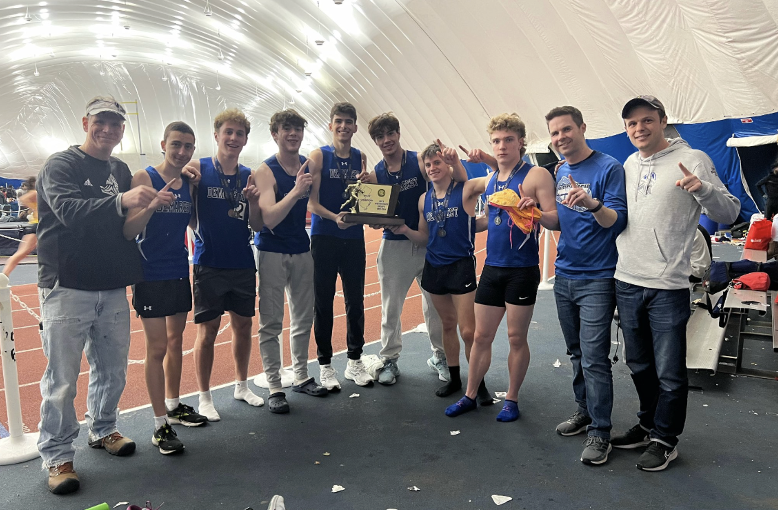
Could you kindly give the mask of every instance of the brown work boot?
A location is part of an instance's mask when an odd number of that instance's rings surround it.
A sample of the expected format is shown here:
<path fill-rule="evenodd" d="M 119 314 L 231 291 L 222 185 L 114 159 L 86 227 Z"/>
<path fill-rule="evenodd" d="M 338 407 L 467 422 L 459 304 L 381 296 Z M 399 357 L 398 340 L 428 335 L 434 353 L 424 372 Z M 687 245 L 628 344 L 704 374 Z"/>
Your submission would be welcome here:
<path fill-rule="evenodd" d="M 119 456 L 126 456 L 131 454 L 135 451 L 136 445 L 134 441 L 121 435 L 117 430 L 108 436 L 98 439 L 91 439 L 90 436 L 89 446 L 93 448 L 104 448 L 109 454 Z"/>
<path fill-rule="evenodd" d="M 53 494 L 62 495 L 71 493 L 77 491 L 80 486 L 80 481 L 73 467 L 73 462 L 67 462 L 58 466 L 49 468 L 48 488 Z"/>

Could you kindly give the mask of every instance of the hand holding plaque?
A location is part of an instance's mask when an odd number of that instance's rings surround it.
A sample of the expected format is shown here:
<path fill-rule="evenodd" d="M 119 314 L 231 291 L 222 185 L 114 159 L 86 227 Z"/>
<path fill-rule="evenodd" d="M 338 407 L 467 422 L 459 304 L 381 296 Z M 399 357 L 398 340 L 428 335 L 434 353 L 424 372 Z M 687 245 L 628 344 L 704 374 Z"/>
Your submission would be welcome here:
<path fill-rule="evenodd" d="M 341 211 L 348 210 L 343 219 L 344 222 L 387 226 L 404 224 L 404 220 L 394 214 L 400 190 L 399 185 L 392 185 L 372 184 L 359 181 L 348 184 L 346 190 L 347 201 L 341 206 Z"/>

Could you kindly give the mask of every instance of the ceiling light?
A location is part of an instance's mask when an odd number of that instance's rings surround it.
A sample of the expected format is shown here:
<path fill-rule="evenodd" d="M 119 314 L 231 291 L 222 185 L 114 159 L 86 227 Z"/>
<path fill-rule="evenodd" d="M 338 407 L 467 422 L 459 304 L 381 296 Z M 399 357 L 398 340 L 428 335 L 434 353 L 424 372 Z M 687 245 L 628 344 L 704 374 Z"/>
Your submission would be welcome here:
<path fill-rule="evenodd" d="M 207 16 L 212 16 L 213 12 L 210 5 L 209 0 L 206 0 L 206 2 L 204 10 L 204 14 Z"/>
<path fill-rule="evenodd" d="M 24 18 L 25 22 L 31 22 L 32 20 L 32 15 L 31 17 L 29 10 L 29 6 L 26 10 L 26 12 Z"/>
<path fill-rule="evenodd" d="M 40 76 L 40 74 L 37 68 L 37 64 L 35 64 L 35 67 L 33 75 L 36 77 Z"/>
<path fill-rule="evenodd" d="M 221 49 L 219 49 L 218 56 L 218 60 L 223 61 L 225 58 L 223 54 Z"/>
<path fill-rule="evenodd" d="M 336 5 L 342 5 L 344 2 L 344 0 L 333 0 L 333 3 Z"/>
<path fill-rule="evenodd" d="M 217 70 L 216 77 L 216 85 L 215 90 L 220 91 L 221 89 L 221 87 L 219 81 L 219 75 Z"/>
<path fill-rule="evenodd" d="M 325 43 L 324 39 L 320 38 L 318 38 L 314 41 L 317 46 L 321 46 Z"/>

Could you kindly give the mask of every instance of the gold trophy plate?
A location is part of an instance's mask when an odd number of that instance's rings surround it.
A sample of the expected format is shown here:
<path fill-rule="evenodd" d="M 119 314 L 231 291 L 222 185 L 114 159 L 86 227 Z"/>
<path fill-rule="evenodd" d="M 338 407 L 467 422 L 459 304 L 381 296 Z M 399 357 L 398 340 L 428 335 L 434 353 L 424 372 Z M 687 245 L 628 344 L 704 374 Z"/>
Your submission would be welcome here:
<path fill-rule="evenodd" d="M 391 226 L 404 224 L 405 220 L 393 214 L 399 197 L 400 185 L 389 185 L 355 182 L 349 184 L 346 190 L 347 196 L 346 202 L 341 206 L 341 210 L 351 211 L 343 217 L 343 222 L 373 225 L 384 225 Z"/>

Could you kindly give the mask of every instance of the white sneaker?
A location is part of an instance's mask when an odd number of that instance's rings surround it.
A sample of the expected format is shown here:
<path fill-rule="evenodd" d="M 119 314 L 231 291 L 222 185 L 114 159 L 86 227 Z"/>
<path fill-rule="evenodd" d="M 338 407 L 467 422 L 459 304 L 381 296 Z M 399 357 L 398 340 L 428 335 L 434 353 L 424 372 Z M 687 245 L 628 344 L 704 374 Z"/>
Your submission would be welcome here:
<path fill-rule="evenodd" d="M 339 390 L 341 389 L 341 385 L 337 378 L 337 371 L 330 365 L 320 365 L 320 379 L 321 385 L 325 387 L 330 392 Z"/>
<path fill-rule="evenodd" d="M 359 386 L 368 386 L 372 385 L 373 381 L 372 377 L 367 372 L 361 359 L 359 360 L 349 360 L 344 374 L 346 379 L 354 381 Z"/>

